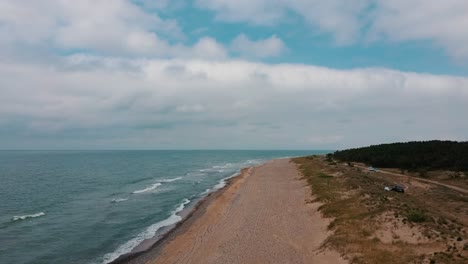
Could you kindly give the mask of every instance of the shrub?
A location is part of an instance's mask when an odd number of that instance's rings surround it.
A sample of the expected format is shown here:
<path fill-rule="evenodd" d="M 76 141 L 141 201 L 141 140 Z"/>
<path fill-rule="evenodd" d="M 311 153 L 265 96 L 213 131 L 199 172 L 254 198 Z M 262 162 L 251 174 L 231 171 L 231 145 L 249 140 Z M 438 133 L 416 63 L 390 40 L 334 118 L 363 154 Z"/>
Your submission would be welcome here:
<path fill-rule="evenodd" d="M 422 168 L 418 170 L 419 176 L 419 177 L 426 178 L 428 176 L 427 173 L 427 169 Z"/>
<path fill-rule="evenodd" d="M 426 221 L 427 219 L 426 215 L 422 212 L 418 211 L 412 211 L 407 214 L 407 219 L 412 222 L 417 222 L 417 223 Z"/>

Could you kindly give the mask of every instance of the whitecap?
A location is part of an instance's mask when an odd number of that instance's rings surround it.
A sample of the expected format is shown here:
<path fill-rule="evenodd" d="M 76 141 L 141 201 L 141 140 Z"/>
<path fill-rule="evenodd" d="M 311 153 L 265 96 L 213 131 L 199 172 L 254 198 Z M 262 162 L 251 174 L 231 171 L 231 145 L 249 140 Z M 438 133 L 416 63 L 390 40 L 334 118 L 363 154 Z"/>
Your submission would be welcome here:
<path fill-rule="evenodd" d="M 206 176 L 206 174 L 202 172 L 204 170 L 199 170 L 199 172 L 189 172 L 185 174 L 188 176 L 197 177 Z"/>
<path fill-rule="evenodd" d="M 215 190 L 221 189 L 222 188 L 226 186 L 226 182 L 225 179 L 221 179 L 218 183 L 219 184 L 217 184 L 212 188 Z"/>
<path fill-rule="evenodd" d="M 209 187 L 208 189 L 207 189 L 200 194 L 202 196 L 206 195 L 212 191 Z"/>
<path fill-rule="evenodd" d="M 160 183 L 155 183 L 144 189 L 133 191 L 135 192 L 131 192 L 134 194 L 138 194 L 152 191 L 156 189 L 157 187 L 163 185 Z"/>
<path fill-rule="evenodd" d="M 243 164 L 248 165 L 258 165 L 262 163 L 264 161 L 262 160 L 257 160 L 253 159 L 255 160 L 248 160 Z"/>
<path fill-rule="evenodd" d="M 111 203 L 118 203 L 123 202 L 128 200 L 128 198 L 115 198 L 117 199 L 112 199 Z"/>
<path fill-rule="evenodd" d="M 231 169 L 235 167 L 235 164 L 230 163 L 226 163 L 222 165 L 215 165 L 209 168 L 204 169 L 200 169 L 199 172 L 225 172 L 227 168 L 228 169 Z"/>
<path fill-rule="evenodd" d="M 43 212 L 39 212 L 39 213 L 27 215 L 19 216 L 15 216 L 11 219 L 14 221 L 20 220 L 24 220 L 30 218 L 34 218 L 43 216 L 46 214 Z"/>
<path fill-rule="evenodd" d="M 213 187 L 213 190 L 217 190 L 222 188 L 226 186 L 226 182 L 227 180 L 236 176 L 240 174 L 239 173 L 235 173 L 230 176 L 222 179 Z"/>
<path fill-rule="evenodd" d="M 168 183 L 176 181 L 182 179 L 182 177 L 175 177 L 177 178 L 168 179 L 164 179 L 159 182 L 165 183 Z"/>
<path fill-rule="evenodd" d="M 181 204 L 177 206 L 177 208 L 172 211 L 170 216 L 164 220 L 161 221 L 150 226 L 144 231 L 139 234 L 134 238 L 128 241 L 117 248 L 114 252 L 104 255 L 102 264 L 106 264 L 115 260 L 122 255 L 130 252 L 142 242 L 147 239 L 154 237 L 157 231 L 162 228 L 168 226 L 175 224 L 183 219 L 181 216 L 177 215 L 177 213 L 181 212 L 190 201 L 189 199 L 184 199 Z"/>

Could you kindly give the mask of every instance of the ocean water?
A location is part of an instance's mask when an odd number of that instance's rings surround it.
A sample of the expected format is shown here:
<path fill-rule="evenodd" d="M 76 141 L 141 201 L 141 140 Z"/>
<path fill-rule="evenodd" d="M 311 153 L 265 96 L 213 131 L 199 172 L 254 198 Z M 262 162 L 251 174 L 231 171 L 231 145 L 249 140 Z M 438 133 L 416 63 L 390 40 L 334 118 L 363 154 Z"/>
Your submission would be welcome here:
<path fill-rule="evenodd" d="M 67 263 L 108 263 L 122 254 L 129 252 L 145 239 L 153 237 L 157 231 L 180 220 L 180 212 L 208 193 L 224 186 L 224 179 L 234 176 L 241 168 L 259 164 L 274 158 L 298 156 L 327 153 L 324 151 L 0 151 L 0 263 L 31 264 Z"/>

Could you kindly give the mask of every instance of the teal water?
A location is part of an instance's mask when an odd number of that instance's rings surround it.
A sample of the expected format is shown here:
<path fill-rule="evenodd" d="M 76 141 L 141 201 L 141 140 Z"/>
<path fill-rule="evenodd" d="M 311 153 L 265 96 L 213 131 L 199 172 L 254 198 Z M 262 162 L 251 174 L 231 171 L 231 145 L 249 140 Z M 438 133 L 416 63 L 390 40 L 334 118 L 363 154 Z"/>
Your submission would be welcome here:
<path fill-rule="evenodd" d="M 174 223 L 180 220 L 179 213 L 199 198 L 214 190 L 223 186 L 223 179 L 235 175 L 241 168 L 259 164 L 271 159 L 277 158 L 327 153 L 324 151 L 0 151 L 0 263 L 30 264 L 69 263 L 108 263 L 122 254 L 129 252 L 144 239 L 152 237 L 160 228 Z"/>

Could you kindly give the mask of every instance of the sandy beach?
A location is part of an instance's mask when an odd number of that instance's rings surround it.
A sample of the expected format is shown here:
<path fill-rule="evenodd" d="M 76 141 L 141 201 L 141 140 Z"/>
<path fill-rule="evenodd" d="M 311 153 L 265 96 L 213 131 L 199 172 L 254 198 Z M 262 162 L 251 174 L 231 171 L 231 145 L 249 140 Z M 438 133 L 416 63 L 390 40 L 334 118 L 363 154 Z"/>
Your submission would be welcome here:
<path fill-rule="evenodd" d="M 317 210 L 318 204 L 306 202 L 311 199 L 310 188 L 299 174 L 295 165 L 288 159 L 281 159 L 272 161 L 260 166 L 247 169 L 224 189 L 211 197 L 201 206 L 191 216 L 172 232 L 160 243 L 148 252 L 128 262 L 157 264 L 162 263 L 346 263 L 337 252 L 320 249 L 321 245 L 328 236 L 327 227 L 329 221 L 321 216 Z"/>

